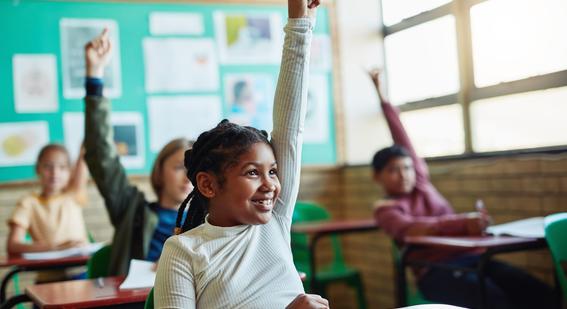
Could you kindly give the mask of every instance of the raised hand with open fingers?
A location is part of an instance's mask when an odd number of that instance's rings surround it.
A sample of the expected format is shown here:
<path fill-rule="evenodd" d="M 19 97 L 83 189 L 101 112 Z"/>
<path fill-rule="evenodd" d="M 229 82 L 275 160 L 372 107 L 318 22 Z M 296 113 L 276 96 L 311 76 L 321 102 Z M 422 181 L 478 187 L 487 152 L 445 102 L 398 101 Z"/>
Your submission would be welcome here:
<path fill-rule="evenodd" d="M 288 0 L 288 14 L 289 18 L 301 18 L 305 17 L 314 18 L 316 13 L 316 9 L 320 4 L 320 0 Z"/>
<path fill-rule="evenodd" d="M 95 38 L 89 42 L 85 46 L 85 51 L 86 71 L 87 77 L 102 78 L 104 73 L 104 69 L 108 63 L 110 59 L 112 50 L 112 45 L 109 38 L 108 29 L 105 28 L 100 35 Z"/>

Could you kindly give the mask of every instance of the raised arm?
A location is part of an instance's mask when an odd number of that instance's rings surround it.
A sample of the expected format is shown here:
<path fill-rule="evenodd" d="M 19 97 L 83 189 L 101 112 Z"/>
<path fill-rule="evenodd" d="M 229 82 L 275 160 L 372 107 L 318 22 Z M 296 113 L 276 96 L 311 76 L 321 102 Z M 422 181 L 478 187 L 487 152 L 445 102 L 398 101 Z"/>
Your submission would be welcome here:
<path fill-rule="evenodd" d="M 402 146 L 409 151 L 413 161 L 418 183 L 419 183 L 421 179 L 428 179 L 428 171 L 426 163 L 422 158 L 418 157 L 407 133 L 399 117 L 399 110 L 390 103 L 384 95 L 381 88 L 380 78 L 380 74 L 379 70 L 373 70 L 368 73 L 375 87 L 380 100 L 381 107 L 387 122 L 393 140 L 395 144 Z"/>
<path fill-rule="evenodd" d="M 278 174 L 282 189 L 275 208 L 274 212 L 285 217 L 288 229 L 291 224 L 291 219 L 299 188 L 300 168 L 303 137 L 302 136 L 306 111 L 309 70 L 309 55 L 314 19 L 314 9 L 307 8 L 307 0 L 288 0 L 289 19 L 285 29 L 285 37 L 280 72 L 275 96 L 273 120 L 274 128 L 271 136 L 278 166 Z"/>
<path fill-rule="evenodd" d="M 86 204 L 87 196 L 88 169 L 84 159 L 85 150 L 83 145 L 81 145 L 79 155 L 74 165 L 67 189 L 68 192 L 73 192 L 78 199 L 84 204 Z"/>
<path fill-rule="evenodd" d="M 108 62 L 111 54 L 112 48 L 106 28 L 101 35 L 90 42 L 85 46 L 87 77 L 86 86 L 87 90 L 85 114 L 85 159 L 91 174 L 103 198 L 113 226 L 119 225 L 127 207 L 132 199 L 141 198 L 142 193 L 129 183 L 124 169 L 120 162 L 113 138 L 113 133 L 110 118 L 111 107 L 109 101 L 102 96 L 102 80 L 104 69 Z"/>

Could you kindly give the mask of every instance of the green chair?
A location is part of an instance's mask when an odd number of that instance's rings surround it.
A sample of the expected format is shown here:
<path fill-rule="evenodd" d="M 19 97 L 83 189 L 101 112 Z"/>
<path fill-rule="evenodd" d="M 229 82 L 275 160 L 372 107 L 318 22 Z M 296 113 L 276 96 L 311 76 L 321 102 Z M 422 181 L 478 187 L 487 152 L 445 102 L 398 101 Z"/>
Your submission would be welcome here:
<path fill-rule="evenodd" d="M 154 302 L 153 298 L 154 290 L 153 287 L 150 291 L 150 292 L 147 297 L 144 305 L 144 309 L 153 309 L 154 307 Z"/>
<path fill-rule="evenodd" d="M 318 266 L 315 276 L 315 283 L 324 297 L 326 286 L 334 282 L 343 282 L 356 289 L 359 308 L 366 308 L 366 303 L 361 275 L 358 270 L 348 267 L 345 263 L 339 239 L 335 234 L 330 236 L 333 255 L 332 261 L 327 265 Z M 313 272 L 310 268 L 310 263 L 309 238 L 307 234 L 291 232 L 291 245 L 295 265 L 298 271 L 305 273 L 307 277 L 303 284 L 306 290 L 311 290 L 310 283 Z M 329 220 L 330 216 L 326 209 L 314 203 L 297 201 L 292 219 L 292 223 L 323 221 Z"/>
<path fill-rule="evenodd" d="M 411 306 L 423 304 L 434 304 L 434 302 L 428 301 L 417 288 L 417 287 L 411 284 L 408 284 L 407 280 L 404 280 L 405 282 L 405 304 L 396 304 L 399 306 Z M 405 269 L 401 269 L 401 255 L 398 247 L 396 243 L 392 240 L 391 244 L 392 258 L 394 265 L 394 272 L 396 275 L 396 288 L 399 289 L 404 288 L 404 287 L 400 286 L 400 280 L 399 276 L 405 276 Z"/>
<path fill-rule="evenodd" d="M 556 276 L 562 291 L 564 304 L 567 300 L 567 213 L 558 213 L 545 217 L 544 221 L 545 231 L 545 237 L 552 256 L 556 272 Z"/>
<path fill-rule="evenodd" d="M 87 278 L 91 279 L 108 276 L 108 266 L 110 262 L 111 245 L 106 245 L 94 253 L 87 262 Z"/>

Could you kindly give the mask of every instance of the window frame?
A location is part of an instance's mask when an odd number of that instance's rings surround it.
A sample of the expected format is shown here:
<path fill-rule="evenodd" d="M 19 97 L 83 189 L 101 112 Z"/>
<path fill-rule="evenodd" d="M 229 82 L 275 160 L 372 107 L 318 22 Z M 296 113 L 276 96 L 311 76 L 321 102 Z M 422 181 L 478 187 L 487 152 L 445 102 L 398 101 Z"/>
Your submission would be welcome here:
<path fill-rule="evenodd" d="M 478 100 L 547 89 L 567 86 L 567 70 L 550 73 L 478 88 L 475 84 L 474 77 L 470 12 L 471 7 L 480 3 L 492 0 L 454 0 L 443 5 L 407 18 L 395 24 L 388 26 L 384 25 L 382 6 L 380 4 L 381 30 L 382 39 L 393 34 L 447 15 L 453 15 L 456 23 L 458 65 L 460 90 L 456 93 L 443 96 L 408 102 L 398 106 L 401 112 L 412 111 L 447 105 L 460 104 L 462 108 L 464 137 L 465 137 L 464 154 L 430 157 L 427 159 L 455 159 L 460 158 L 506 156 L 519 154 L 550 153 L 567 152 L 567 145 L 557 145 L 545 147 L 521 148 L 494 152 L 481 152 L 473 150 L 472 131 L 471 127 L 470 108 L 471 103 Z M 381 54 L 385 57 L 385 46 L 383 45 Z"/>

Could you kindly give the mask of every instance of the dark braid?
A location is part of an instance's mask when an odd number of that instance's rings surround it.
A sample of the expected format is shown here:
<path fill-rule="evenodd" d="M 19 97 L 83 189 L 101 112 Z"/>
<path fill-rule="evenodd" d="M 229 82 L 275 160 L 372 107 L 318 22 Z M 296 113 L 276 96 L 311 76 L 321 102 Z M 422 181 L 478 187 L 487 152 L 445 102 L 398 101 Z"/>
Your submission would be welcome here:
<path fill-rule="evenodd" d="M 208 199 L 199 192 L 196 180 L 196 175 L 200 172 L 211 172 L 215 174 L 221 186 L 224 182 L 223 174 L 226 168 L 238 163 L 239 157 L 249 149 L 254 143 L 265 143 L 271 146 L 268 140 L 268 135 L 266 131 L 256 129 L 252 127 L 242 126 L 232 123 L 224 119 L 214 128 L 201 134 L 190 149 L 185 152 L 184 164 L 187 171 L 187 176 L 194 186 L 193 190 L 183 202 L 180 206 L 176 222 L 176 228 L 175 233 L 178 234 L 194 228 L 204 223 L 205 217 L 208 212 Z M 183 214 L 187 206 L 188 207 L 186 220 L 182 222 Z"/>

